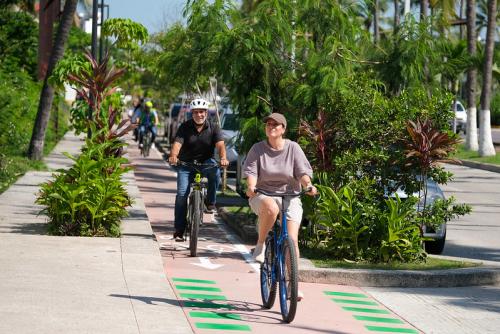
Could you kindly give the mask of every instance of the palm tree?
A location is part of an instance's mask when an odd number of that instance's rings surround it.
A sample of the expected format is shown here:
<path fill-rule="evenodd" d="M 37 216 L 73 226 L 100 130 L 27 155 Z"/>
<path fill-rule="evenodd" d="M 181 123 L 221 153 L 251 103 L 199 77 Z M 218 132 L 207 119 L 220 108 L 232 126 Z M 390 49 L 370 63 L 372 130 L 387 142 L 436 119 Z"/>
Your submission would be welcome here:
<path fill-rule="evenodd" d="M 467 73 L 467 82 L 466 86 L 467 102 L 468 109 L 467 114 L 466 148 L 473 151 L 478 151 L 477 119 L 476 97 L 477 71 L 475 67 L 470 67 Z M 466 10 L 467 24 L 467 47 L 469 55 L 473 58 L 476 54 L 476 30 L 475 26 L 476 18 L 476 7 L 475 0 L 467 0 Z"/>
<path fill-rule="evenodd" d="M 420 0 L 420 18 L 423 19 L 427 17 L 428 16 L 429 0 Z"/>
<path fill-rule="evenodd" d="M 488 21 L 486 37 L 485 56 L 483 66 L 483 82 L 481 96 L 480 124 L 479 137 L 479 152 L 480 156 L 494 156 L 496 153 L 492 142 L 491 127 L 490 108 L 492 85 L 492 75 L 493 59 L 495 40 L 497 5 L 496 0 L 488 0 Z"/>
<path fill-rule="evenodd" d="M 41 91 L 39 105 L 28 152 L 28 157 L 33 160 L 40 160 L 42 157 L 46 130 L 52 105 L 54 94 L 54 88 L 50 85 L 48 81 L 57 63 L 64 55 L 65 44 L 68 38 L 76 8 L 78 0 L 66 0 L 61 18 L 61 19 L 53 46 L 46 74 L 44 79 L 43 86 Z"/>
<path fill-rule="evenodd" d="M 394 12 L 393 29 L 394 33 L 398 28 L 400 24 L 400 9 L 399 4 L 400 6 L 400 1 L 398 0 L 394 0 Z"/>
<path fill-rule="evenodd" d="M 373 0 L 373 29 L 374 39 L 374 43 L 377 44 L 380 38 L 379 27 L 379 0 Z"/>
<path fill-rule="evenodd" d="M 476 26 L 477 34 L 479 34 L 482 30 L 486 28 L 488 23 L 488 1 L 486 0 L 478 0 L 477 3 L 477 22 Z M 500 7 L 498 7 L 496 13 L 496 20 L 500 22 Z M 497 26 L 497 33 L 499 33 L 500 26 Z"/>

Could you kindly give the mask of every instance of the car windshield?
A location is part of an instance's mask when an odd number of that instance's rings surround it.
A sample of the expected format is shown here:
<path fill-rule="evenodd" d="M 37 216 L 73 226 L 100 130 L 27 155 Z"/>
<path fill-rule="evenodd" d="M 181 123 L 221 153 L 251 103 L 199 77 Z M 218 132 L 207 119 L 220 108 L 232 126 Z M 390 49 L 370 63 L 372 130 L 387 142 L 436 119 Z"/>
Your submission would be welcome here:
<path fill-rule="evenodd" d="M 456 111 L 461 112 L 465 111 L 464 107 L 463 106 L 460 102 L 457 102 L 456 107 Z M 452 105 L 452 111 L 453 109 L 453 103 Z"/>
<path fill-rule="evenodd" d="M 239 130 L 239 125 L 235 114 L 228 114 L 224 115 L 223 125 L 222 128 L 225 130 L 230 130 L 235 131 Z"/>

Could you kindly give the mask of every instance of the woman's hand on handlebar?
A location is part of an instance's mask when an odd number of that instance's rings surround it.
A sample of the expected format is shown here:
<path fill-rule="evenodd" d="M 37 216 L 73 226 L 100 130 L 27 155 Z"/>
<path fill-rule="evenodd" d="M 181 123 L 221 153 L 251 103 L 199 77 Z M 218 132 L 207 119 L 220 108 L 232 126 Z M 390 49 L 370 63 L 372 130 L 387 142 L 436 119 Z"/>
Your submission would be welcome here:
<path fill-rule="evenodd" d="M 246 192 L 246 196 L 247 194 L 248 198 L 252 198 L 252 197 L 256 196 L 256 188 L 254 187 L 249 187 Z"/>
<path fill-rule="evenodd" d="M 310 196 L 316 196 L 318 193 L 317 188 L 313 185 L 311 184 L 310 186 L 309 184 L 305 190 L 306 191 L 305 193 Z"/>

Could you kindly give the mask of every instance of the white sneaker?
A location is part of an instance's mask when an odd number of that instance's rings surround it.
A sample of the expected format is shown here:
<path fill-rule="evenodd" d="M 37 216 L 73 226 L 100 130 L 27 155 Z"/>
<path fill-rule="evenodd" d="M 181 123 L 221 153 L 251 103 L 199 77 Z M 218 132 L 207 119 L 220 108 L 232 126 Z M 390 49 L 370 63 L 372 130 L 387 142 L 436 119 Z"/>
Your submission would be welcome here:
<path fill-rule="evenodd" d="M 255 248 L 253 253 L 253 257 L 254 261 L 255 261 L 262 264 L 263 262 L 264 264 L 265 252 L 265 243 L 261 244 L 257 244 Z"/>
<path fill-rule="evenodd" d="M 298 290 L 297 297 L 297 301 L 300 301 L 304 299 L 304 295 L 302 291 L 300 290 Z"/>

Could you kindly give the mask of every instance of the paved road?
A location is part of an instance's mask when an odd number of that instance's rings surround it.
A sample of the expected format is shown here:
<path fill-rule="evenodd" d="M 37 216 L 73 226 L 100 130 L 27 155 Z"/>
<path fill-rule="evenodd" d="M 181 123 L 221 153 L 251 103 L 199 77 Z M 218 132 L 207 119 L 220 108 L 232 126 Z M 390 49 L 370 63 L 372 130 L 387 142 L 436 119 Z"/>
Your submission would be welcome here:
<path fill-rule="evenodd" d="M 455 165 L 449 165 L 445 167 L 455 175 L 453 181 L 441 187 L 447 197 L 454 196 L 458 202 L 470 204 L 472 208 L 472 214 L 453 220 L 448 226 L 447 239 L 443 255 L 447 255 L 475 259 L 500 262 L 500 173 L 497 173 Z"/>
<path fill-rule="evenodd" d="M 500 144 L 500 128 L 493 128 L 492 131 L 492 137 L 493 143 Z"/>
<path fill-rule="evenodd" d="M 284 325 L 281 320 L 278 300 L 271 310 L 262 309 L 258 280 L 258 267 L 249 260 L 251 246 L 240 243 L 236 237 L 226 229 L 225 225 L 212 215 L 205 215 L 200 234 L 198 258 L 190 258 L 186 243 L 175 243 L 171 237 L 173 230 L 173 208 L 175 196 L 175 174 L 154 151 L 148 159 L 140 158 L 133 144 L 129 149 L 132 161 L 136 166 L 135 175 L 145 203 L 148 216 L 159 244 L 166 274 L 195 333 L 251 332 L 258 333 L 270 333 L 278 331 L 282 333 L 372 333 L 376 330 L 391 328 L 395 332 L 420 333 L 417 329 L 402 318 L 379 302 L 363 289 L 358 287 L 321 284 L 302 283 L 300 287 L 306 297 L 299 305 L 297 316 L 292 324 Z"/>
<path fill-rule="evenodd" d="M 411 323 L 418 324 L 420 329 L 426 333 L 454 334 L 461 333 L 499 333 L 500 323 L 500 286 L 484 286 L 482 287 L 399 289 L 366 288 L 369 293 Z M 488 261 L 500 262 L 500 174 L 456 165 L 446 165 L 446 168 L 455 174 L 454 181 L 442 187 L 447 197 L 454 195 L 458 202 L 471 204 L 473 209 L 472 214 L 455 220 L 448 225 L 447 239 L 443 255 L 453 256 Z"/>

